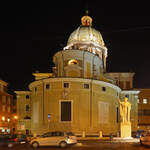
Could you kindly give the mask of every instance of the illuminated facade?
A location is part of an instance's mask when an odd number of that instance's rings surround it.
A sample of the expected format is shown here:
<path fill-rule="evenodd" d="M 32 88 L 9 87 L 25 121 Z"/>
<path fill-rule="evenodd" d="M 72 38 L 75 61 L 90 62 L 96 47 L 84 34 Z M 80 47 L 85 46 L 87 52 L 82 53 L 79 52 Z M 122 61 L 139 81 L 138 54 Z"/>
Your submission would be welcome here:
<path fill-rule="evenodd" d="M 53 73 L 32 73 L 35 77 L 35 81 L 29 84 L 30 91 L 24 91 L 20 92 L 20 93 L 16 91 L 18 104 L 18 111 L 22 105 L 24 110 L 26 103 L 22 101 L 26 101 L 25 96 L 26 92 L 30 92 L 31 120 L 31 132 L 39 134 L 46 131 L 51 130 L 57 130 L 72 131 L 77 134 L 83 134 L 81 133 L 90 134 L 97 134 L 101 133 L 105 135 L 109 135 L 111 133 L 117 134 L 120 130 L 119 98 L 124 98 L 125 95 L 129 94 L 130 96 L 129 100 L 133 107 L 132 109 L 131 116 L 132 130 L 137 130 L 137 100 L 135 95 L 138 95 L 138 91 L 132 91 L 134 90 L 126 91 L 122 90 L 117 84 L 115 79 L 111 78 L 106 72 L 107 49 L 104 43 L 101 33 L 92 27 L 92 18 L 88 16 L 83 16 L 81 20 L 82 25 L 75 30 L 70 36 L 68 40 L 67 46 L 62 50 L 56 53 L 53 57 L 53 61 L 55 65 L 53 68 Z M 27 115 L 25 113 L 21 116 L 25 117 Z"/>
<path fill-rule="evenodd" d="M 11 133 L 16 131 L 17 126 L 16 109 L 16 104 L 14 103 L 13 96 L 7 93 L 7 83 L 5 81 L 1 80 L 0 81 L 0 133 L 8 133 L 12 132 Z"/>
<path fill-rule="evenodd" d="M 136 89 L 140 91 L 140 92 L 138 99 L 138 129 L 146 130 L 150 129 L 150 89 L 146 88 L 148 89 L 144 88 L 146 89 Z"/>
<path fill-rule="evenodd" d="M 18 132 L 23 132 L 27 134 L 30 134 L 31 126 L 31 92 L 29 91 L 15 91 L 15 92 L 17 95 L 17 111 L 18 121 L 17 128 Z"/>

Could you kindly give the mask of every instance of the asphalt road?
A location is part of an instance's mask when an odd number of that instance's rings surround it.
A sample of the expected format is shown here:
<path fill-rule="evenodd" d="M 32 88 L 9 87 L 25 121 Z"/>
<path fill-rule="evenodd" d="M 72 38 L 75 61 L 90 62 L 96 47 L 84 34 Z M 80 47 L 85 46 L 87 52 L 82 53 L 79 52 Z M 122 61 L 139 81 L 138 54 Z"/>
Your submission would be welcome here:
<path fill-rule="evenodd" d="M 150 148 L 150 147 L 146 147 L 142 146 L 138 143 L 114 143 L 108 142 L 92 141 L 79 141 L 79 143 L 75 145 L 69 146 L 65 148 L 62 148 L 63 150 L 149 150 Z M 0 150 L 33 150 L 33 148 L 31 146 L 27 145 L 17 145 L 11 148 L 5 147 L 0 147 Z M 37 148 L 37 150 L 60 150 L 61 148 L 57 147 L 41 147 Z"/>

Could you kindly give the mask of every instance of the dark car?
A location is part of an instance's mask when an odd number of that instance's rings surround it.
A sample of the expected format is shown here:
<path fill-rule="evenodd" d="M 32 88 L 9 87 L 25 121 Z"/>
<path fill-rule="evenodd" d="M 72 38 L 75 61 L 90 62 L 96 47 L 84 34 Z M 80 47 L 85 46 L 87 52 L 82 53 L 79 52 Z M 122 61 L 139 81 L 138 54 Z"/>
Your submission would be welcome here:
<path fill-rule="evenodd" d="M 146 131 L 148 132 L 144 132 L 146 133 L 140 137 L 140 143 L 141 145 L 150 146 L 150 130 Z"/>
<path fill-rule="evenodd" d="M 136 134 L 136 138 L 140 138 L 141 136 L 145 134 L 146 131 L 142 130 L 137 130 Z"/>
<path fill-rule="evenodd" d="M 12 141 L 19 144 L 19 143 L 22 144 L 27 142 L 27 136 L 23 134 L 12 134 L 14 135 L 10 136 L 10 141 Z"/>
<path fill-rule="evenodd" d="M 11 134 L 13 135 L 9 134 L 1 134 L 0 137 L 0 147 L 4 146 L 11 147 L 15 146 L 15 145 L 27 143 L 27 136 L 23 134 Z"/>
<path fill-rule="evenodd" d="M 14 143 L 14 142 L 10 140 L 11 138 L 10 139 L 11 135 L 7 134 L 0 134 L 0 147 L 9 146 L 7 147 L 12 147 Z"/>

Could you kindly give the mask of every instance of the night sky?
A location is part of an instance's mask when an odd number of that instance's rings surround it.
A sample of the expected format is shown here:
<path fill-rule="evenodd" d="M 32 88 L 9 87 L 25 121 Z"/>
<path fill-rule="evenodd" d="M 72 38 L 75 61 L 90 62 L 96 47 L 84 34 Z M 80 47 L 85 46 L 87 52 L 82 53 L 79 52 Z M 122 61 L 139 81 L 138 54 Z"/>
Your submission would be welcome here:
<path fill-rule="evenodd" d="M 111 5 L 93 1 L 89 2 L 81 0 L 79 1 L 73 1 L 63 2 L 55 1 L 58 3 L 52 4 L 49 0 L 49 3 L 43 2 L 27 3 L 29 2 L 5 2 L 1 5 L 0 14 L 1 12 L 0 25 L 0 78 L 8 83 L 9 88 L 12 90 L 24 90 L 28 89 L 28 85 L 33 79 L 32 73 L 38 70 L 41 72 L 51 72 L 51 67 L 53 66 L 52 57 L 56 52 L 61 50 L 66 45 L 69 35 L 81 24 L 80 21 L 81 17 L 85 14 L 85 10 L 89 9 L 89 14 L 93 19 L 93 27 L 101 32 L 106 46 L 108 48 L 107 69 L 108 72 L 135 72 L 134 83 L 134 88 L 150 88 L 150 57 L 149 53 L 150 49 L 150 14 L 146 4 L 130 5 L 127 3 L 115 4 Z"/>

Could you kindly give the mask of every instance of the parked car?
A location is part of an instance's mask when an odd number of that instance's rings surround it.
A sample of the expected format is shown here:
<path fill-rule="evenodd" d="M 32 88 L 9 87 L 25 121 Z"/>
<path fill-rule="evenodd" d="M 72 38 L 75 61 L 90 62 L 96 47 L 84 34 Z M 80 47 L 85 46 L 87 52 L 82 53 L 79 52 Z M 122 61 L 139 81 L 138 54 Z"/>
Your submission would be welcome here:
<path fill-rule="evenodd" d="M 150 146 L 150 131 L 147 131 L 146 133 L 145 131 L 145 135 L 144 133 L 140 138 L 140 144 L 143 145 Z"/>
<path fill-rule="evenodd" d="M 14 145 L 10 142 L 10 135 L 8 134 L 0 134 L 0 147 L 8 146 L 11 147 Z"/>
<path fill-rule="evenodd" d="M 0 134 L 0 147 L 12 147 L 17 144 L 17 143 L 16 139 L 15 141 L 11 134 Z"/>
<path fill-rule="evenodd" d="M 71 132 L 66 132 L 56 131 L 54 132 L 49 132 L 45 133 L 42 135 L 38 137 L 37 137 L 30 141 L 30 145 L 32 145 L 32 147 L 36 148 L 40 146 L 56 146 L 65 147 L 70 144 L 75 144 L 77 143 L 77 139 L 75 135 Z"/>
<path fill-rule="evenodd" d="M 146 131 L 144 130 L 137 130 L 136 134 L 136 138 L 140 138 L 141 136 L 145 134 Z"/>
<path fill-rule="evenodd" d="M 12 141 L 16 143 L 17 144 L 23 144 L 27 142 L 27 136 L 23 134 L 14 134 L 10 136 L 10 141 Z"/>
<path fill-rule="evenodd" d="M 27 135 L 27 142 L 29 142 L 33 139 L 35 138 L 32 134 L 31 135 Z"/>

